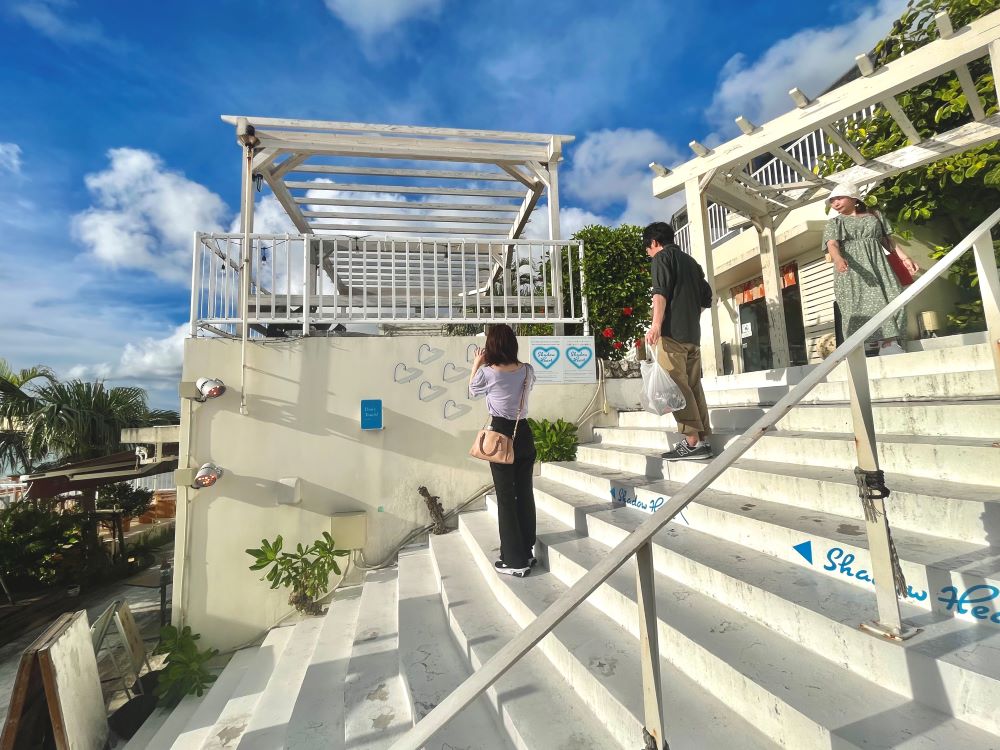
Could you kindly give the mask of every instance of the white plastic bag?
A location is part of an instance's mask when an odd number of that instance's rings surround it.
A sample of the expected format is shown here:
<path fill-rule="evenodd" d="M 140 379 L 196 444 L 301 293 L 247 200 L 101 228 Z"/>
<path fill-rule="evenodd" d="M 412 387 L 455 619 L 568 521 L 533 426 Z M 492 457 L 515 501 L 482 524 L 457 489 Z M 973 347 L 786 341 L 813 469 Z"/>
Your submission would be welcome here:
<path fill-rule="evenodd" d="M 660 416 L 682 409 L 686 406 L 686 400 L 682 392 L 670 376 L 659 364 L 655 351 L 657 347 L 647 347 L 647 356 L 652 355 L 650 359 L 640 363 L 641 374 L 643 383 L 640 395 L 640 403 L 644 411 Z"/>

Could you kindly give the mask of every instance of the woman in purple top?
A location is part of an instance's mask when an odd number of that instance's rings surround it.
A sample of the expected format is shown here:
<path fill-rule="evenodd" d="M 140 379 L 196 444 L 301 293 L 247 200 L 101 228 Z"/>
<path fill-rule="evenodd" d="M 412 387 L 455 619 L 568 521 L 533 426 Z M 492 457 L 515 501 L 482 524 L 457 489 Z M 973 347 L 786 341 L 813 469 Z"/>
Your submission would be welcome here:
<path fill-rule="evenodd" d="M 495 562 L 497 572 L 524 578 L 537 562 L 533 553 L 536 519 L 532 477 L 536 452 L 533 435 L 527 420 L 529 393 L 535 382 L 533 367 L 518 360 L 518 342 L 512 329 L 506 323 L 491 326 L 487 335 L 485 347 L 477 349 L 468 389 L 472 396 L 486 395 L 488 411 L 492 417 L 491 428 L 505 435 L 514 437 L 514 464 L 490 463 L 498 506 L 500 545 L 500 559 Z"/>

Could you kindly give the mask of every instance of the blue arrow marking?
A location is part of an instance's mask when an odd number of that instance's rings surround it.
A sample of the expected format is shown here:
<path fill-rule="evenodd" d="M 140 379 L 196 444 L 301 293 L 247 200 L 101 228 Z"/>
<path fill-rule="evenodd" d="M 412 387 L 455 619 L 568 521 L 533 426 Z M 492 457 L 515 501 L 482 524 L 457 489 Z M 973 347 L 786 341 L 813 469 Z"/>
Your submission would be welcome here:
<path fill-rule="evenodd" d="M 798 552 L 801 556 L 811 564 L 813 564 L 813 560 L 812 545 L 811 541 L 807 541 L 793 546 L 793 549 Z"/>

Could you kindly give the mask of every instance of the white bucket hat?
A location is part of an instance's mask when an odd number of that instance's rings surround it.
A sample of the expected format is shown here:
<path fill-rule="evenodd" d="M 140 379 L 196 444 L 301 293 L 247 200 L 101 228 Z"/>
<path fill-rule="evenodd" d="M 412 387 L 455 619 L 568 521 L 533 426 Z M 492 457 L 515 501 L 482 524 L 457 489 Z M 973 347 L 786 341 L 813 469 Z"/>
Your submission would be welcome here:
<path fill-rule="evenodd" d="M 864 200 L 857 185 L 850 183 L 842 183 L 835 186 L 832 190 L 827 199 L 829 201 L 837 197 L 848 197 L 860 201 Z"/>

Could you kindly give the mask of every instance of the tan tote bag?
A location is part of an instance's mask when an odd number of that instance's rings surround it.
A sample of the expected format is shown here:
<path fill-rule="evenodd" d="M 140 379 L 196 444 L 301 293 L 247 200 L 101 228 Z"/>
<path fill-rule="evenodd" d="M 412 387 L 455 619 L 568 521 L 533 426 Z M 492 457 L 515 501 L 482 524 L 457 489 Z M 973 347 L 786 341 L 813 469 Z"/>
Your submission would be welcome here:
<path fill-rule="evenodd" d="M 524 399 L 529 374 L 528 365 L 525 365 L 525 376 L 513 435 L 509 437 L 486 426 L 478 432 L 469 453 L 470 456 L 493 463 L 510 464 L 514 463 L 514 441 L 516 437 L 517 427 L 523 409 Z"/>

